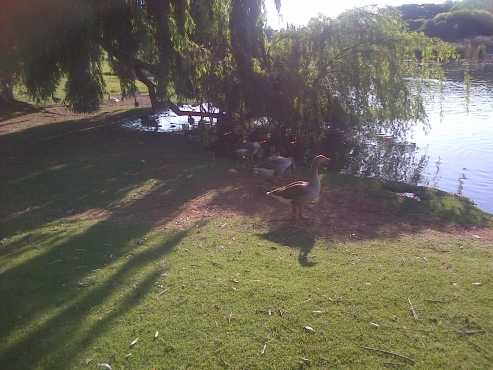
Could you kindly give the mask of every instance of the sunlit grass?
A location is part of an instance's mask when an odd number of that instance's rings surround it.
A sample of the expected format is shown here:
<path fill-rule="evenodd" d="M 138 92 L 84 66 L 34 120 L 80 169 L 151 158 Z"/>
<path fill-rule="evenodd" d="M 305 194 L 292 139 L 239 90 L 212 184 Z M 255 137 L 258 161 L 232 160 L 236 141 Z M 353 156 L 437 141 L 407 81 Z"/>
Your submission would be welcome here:
<path fill-rule="evenodd" d="M 379 368 L 390 362 L 406 368 L 406 361 L 367 351 L 361 347 L 366 346 L 393 351 L 413 359 L 419 368 L 446 368 L 458 363 L 467 364 L 466 368 L 487 368 L 493 346 L 488 333 L 492 331 L 493 312 L 487 308 L 493 303 L 491 265 L 493 251 L 478 244 L 455 241 L 430 241 L 425 239 L 379 240 L 336 244 L 326 240 L 316 240 L 309 254 L 310 268 L 299 264 L 300 249 L 271 240 L 276 238 L 268 229 L 250 219 L 235 218 L 197 225 L 186 231 L 152 232 L 137 240 L 131 238 L 104 250 L 104 262 L 96 263 L 81 277 L 78 272 L 67 270 L 59 275 L 61 285 L 44 291 L 58 302 L 22 329 L 16 330 L 2 342 L 3 359 L 15 360 L 16 368 L 93 368 L 99 363 L 109 363 L 115 368 L 210 368 L 223 367 L 254 368 L 289 368 L 301 366 L 351 368 Z M 76 244 L 69 243 L 60 250 L 60 256 L 72 255 Z M 95 248 L 86 252 L 96 260 L 103 251 Z M 410 314 L 408 298 L 414 304 L 418 321 Z M 23 286 L 31 285 L 46 273 L 23 282 Z M 20 356 L 27 344 L 31 349 L 28 355 Z M 111 257 L 111 250 L 124 251 Z M 304 326 L 311 326 L 315 332 L 305 331 Z M 138 342 L 130 348 L 130 343 L 138 338 Z"/>
<path fill-rule="evenodd" d="M 34 258 L 36 258 L 48 253 L 70 239 L 85 232 L 94 223 L 88 222 L 75 222 L 68 220 L 62 220 L 60 221 L 50 222 L 37 228 L 22 232 L 6 238 L 2 239 L 2 253 L 0 256 L 0 271 L 4 273 Z M 64 260 L 53 260 L 48 264 L 56 264 Z"/>

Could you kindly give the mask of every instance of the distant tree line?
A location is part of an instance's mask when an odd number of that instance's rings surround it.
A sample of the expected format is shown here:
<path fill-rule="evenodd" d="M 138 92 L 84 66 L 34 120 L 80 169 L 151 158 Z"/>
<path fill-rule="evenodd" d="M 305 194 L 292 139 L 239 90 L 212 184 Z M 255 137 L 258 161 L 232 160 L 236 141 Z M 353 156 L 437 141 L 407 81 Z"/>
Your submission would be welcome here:
<path fill-rule="evenodd" d="M 465 9 L 463 10 L 456 10 L 451 12 L 441 13 L 436 16 L 430 21 L 426 22 L 423 29 L 426 34 L 432 37 L 438 37 L 447 41 L 456 41 L 479 36 L 493 36 L 493 14 L 487 11 L 481 10 L 473 10 Z"/>
<path fill-rule="evenodd" d="M 493 1 L 489 0 L 464 0 L 457 2 L 449 2 L 442 4 L 404 5 L 397 8 L 401 14 L 403 19 L 413 31 L 420 31 L 431 37 L 438 37 L 444 40 L 454 42 L 481 36 L 493 36 Z"/>

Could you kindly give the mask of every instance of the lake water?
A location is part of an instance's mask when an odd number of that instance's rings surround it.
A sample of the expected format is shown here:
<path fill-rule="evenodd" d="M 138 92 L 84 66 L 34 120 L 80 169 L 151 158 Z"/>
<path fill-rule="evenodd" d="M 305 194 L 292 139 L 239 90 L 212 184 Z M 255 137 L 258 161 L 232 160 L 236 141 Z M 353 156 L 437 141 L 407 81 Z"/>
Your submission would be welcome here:
<path fill-rule="evenodd" d="M 347 169 L 350 173 L 430 186 L 468 197 L 482 209 L 493 214 L 493 62 L 467 66 L 459 65 L 447 67 L 447 79 L 441 83 L 437 81 L 430 81 L 425 93 L 426 97 L 426 109 L 429 119 L 429 126 L 427 132 L 422 129 L 426 126 L 420 123 L 408 133 L 404 143 L 392 142 L 392 138 L 383 136 L 367 142 L 366 149 L 358 152 Z M 471 84 L 464 83 L 464 72 L 467 68 L 471 77 Z"/>
<path fill-rule="evenodd" d="M 189 124 L 187 115 L 178 115 L 171 110 L 167 110 L 153 115 L 147 115 L 133 120 L 127 121 L 122 124 L 122 127 L 143 131 L 163 133 L 177 132 L 191 129 Z M 208 112 L 208 108 L 213 113 L 219 113 L 219 109 L 213 107 L 206 103 L 201 104 L 203 105 L 181 105 L 180 109 L 184 111 L 199 112 Z M 204 118 L 205 123 L 210 123 L 208 118 Z M 212 118 L 212 123 L 216 123 L 217 119 Z M 194 117 L 195 122 L 198 122 L 198 118 Z"/>

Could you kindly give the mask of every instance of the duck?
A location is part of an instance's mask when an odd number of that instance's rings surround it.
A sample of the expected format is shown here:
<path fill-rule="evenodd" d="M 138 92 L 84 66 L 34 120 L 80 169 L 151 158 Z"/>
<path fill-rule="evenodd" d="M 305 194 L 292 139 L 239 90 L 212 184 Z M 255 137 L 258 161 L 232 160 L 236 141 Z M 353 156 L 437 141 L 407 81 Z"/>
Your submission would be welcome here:
<path fill-rule="evenodd" d="M 259 175 L 270 178 L 277 177 L 282 177 L 287 169 L 291 168 L 293 171 L 295 164 L 294 159 L 290 157 L 289 158 L 278 155 L 274 155 L 267 158 L 264 162 L 253 168 L 253 174 Z"/>
<path fill-rule="evenodd" d="M 113 103 L 118 103 L 122 100 L 116 97 L 112 97 L 109 93 L 108 95 L 108 100 Z"/>
<path fill-rule="evenodd" d="M 235 150 L 235 152 L 240 159 L 246 159 L 253 160 L 255 157 L 260 155 L 262 150 L 261 145 L 259 142 L 255 141 L 253 142 L 247 142 L 241 147 Z"/>
<path fill-rule="evenodd" d="M 319 169 L 321 165 L 325 165 L 329 163 L 330 159 L 323 155 L 317 155 L 312 161 L 312 178 L 308 181 L 296 181 L 286 185 L 274 189 L 266 193 L 266 195 L 279 200 L 285 203 L 291 204 L 294 219 L 306 219 L 302 214 L 302 209 L 305 204 L 318 201 L 320 196 L 321 188 Z"/>

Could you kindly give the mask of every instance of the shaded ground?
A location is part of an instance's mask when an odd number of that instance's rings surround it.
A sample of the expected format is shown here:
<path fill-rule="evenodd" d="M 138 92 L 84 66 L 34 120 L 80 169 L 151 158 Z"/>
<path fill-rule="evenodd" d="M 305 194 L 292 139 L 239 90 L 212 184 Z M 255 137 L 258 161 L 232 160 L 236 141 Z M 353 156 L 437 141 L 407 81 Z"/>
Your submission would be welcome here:
<path fill-rule="evenodd" d="M 143 221 L 158 225 L 180 225 L 184 227 L 205 217 L 242 215 L 257 216 L 272 225 L 290 224 L 288 207 L 266 197 L 264 193 L 274 185 L 254 177 L 245 169 L 236 170 L 238 164 L 221 161 L 202 163 L 197 167 L 184 168 L 187 164 L 182 160 L 199 160 L 208 155 L 182 137 L 130 132 L 119 128 L 116 123 L 127 117 L 141 114 L 142 108 L 128 112 L 129 102 L 105 105 L 100 113 L 92 115 L 69 115 L 63 107 L 55 106 L 43 110 L 0 122 L 0 140 L 2 156 L 2 176 L 7 180 L 4 185 L 22 190 L 23 185 L 37 178 L 59 184 L 44 193 L 36 189 L 36 200 L 22 196 L 20 202 L 9 202 L 11 207 L 2 208 L 2 220 L 11 222 L 28 212 L 58 213 L 54 218 L 68 212 L 81 219 L 112 216 L 130 221 Z M 401 199 L 375 182 L 330 174 L 325 178 L 326 186 L 320 204 L 309 207 L 307 214 L 312 221 L 299 225 L 319 236 L 341 239 L 385 236 L 392 237 L 396 235 L 430 230 L 467 235 L 471 233 L 491 241 L 490 229 L 473 230 L 484 221 L 483 215 L 466 202 L 454 198 L 452 205 L 443 204 L 441 197 L 436 197 L 423 206 L 413 200 Z M 166 211 L 172 186 L 157 185 L 129 209 L 111 201 L 115 191 L 121 192 L 142 180 L 171 183 L 177 181 L 176 174 L 181 176 L 184 183 L 196 189 L 195 195 L 176 202 L 180 207 Z M 80 175 L 82 169 L 91 186 L 86 189 L 80 184 L 72 184 L 74 174 Z M 122 178 L 114 165 L 126 167 Z M 200 171 L 210 172 L 205 184 Z M 108 203 L 98 202 L 105 199 L 104 193 L 108 193 Z M 62 194 L 50 193 L 56 188 L 61 189 Z M 106 167 L 112 168 L 116 172 L 106 172 Z M 28 194 L 33 189 L 26 186 Z M 298 177 L 307 175 L 299 172 Z M 66 201 L 74 207 L 67 207 Z M 100 206 L 94 209 L 89 205 Z"/>
<path fill-rule="evenodd" d="M 375 182 L 330 174 L 324 178 L 325 190 L 321 203 L 306 211 L 312 222 L 294 224 L 286 219 L 290 209 L 264 196 L 269 185 L 243 171 L 230 171 L 237 163 L 207 160 L 208 154 L 183 137 L 129 132 L 114 123 L 139 111 L 123 112 L 119 106 L 110 106 L 92 116 L 67 116 L 56 108 L 49 108 L 51 115 L 40 112 L 0 121 L 0 294 L 3 298 L 0 308 L 0 369 L 97 368 L 97 363 L 110 363 L 116 368 L 189 368 L 201 363 L 203 368 L 265 368 L 268 363 L 285 369 L 302 366 L 349 368 L 410 365 L 366 352 L 360 347 L 369 344 L 405 353 L 415 358 L 421 368 L 451 367 L 464 362 L 466 368 L 484 368 L 491 360 L 491 285 L 492 231 L 485 226 L 489 218 L 462 199 L 433 193 L 421 203 L 402 199 Z M 409 295 L 423 318 L 417 322 L 409 314 Z M 317 329 L 314 336 L 302 328 L 307 324 Z M 131 349 L 128 344 L 138 337 L 141 342 Z M 267 342 L 265 357 L 259 354 Z M 158 329 L 159 339 L 152 339 Z"/>
<path fill-rule="evenodd" d="M 200 159 L 208 155 L 181 137 L 171 137 L 124 131 L 116 124 L 125 118 L 142 114 L 149 105 L 148 97 L 139 96 L 140 109 L 128 110 L 133 104 L 133 100 L 116 103 L 106 103 L 100 112 L 90 115 L 72 115 L 59 105 L 38 109 L 31 107 L 26 113 L 0 121 L 0 143 L 2 147 L 2 174 L 7 181 L 7 185 L 15 185 L 38 176 L 54 175 L 53 180 L 65 185 L 75 172 L 74 162 L 86 162 L 84 169 L 89 177 L 97 181 L 100 187 L 117 180 L 121 183 L 111 185 L 111 189 L 122 188 L 122 179 L 99 173 L 96 164 L 100 159 L 108 165 L 125 161 L 132 163 L 126 185 L 137 182 L 144 178 L 170 181 L 176 173 L 182 170 L 186 182 L 192 184 L 197 181 L 196 170 L 192 168 L 180 168 L 183 157 L 182 148 L 186 147 L 190 158 Z M 443 202 L 440 196 L 429 200 L 424 207 L 413 200 L 402 200 L 376 182 L 331 174 L 326 179 L 326 188 L 320 203 L 307 211 L 312 221 L 301 226 L 311 230 L 318 236 L 339 238 L 368 238 L 384 235 L 390 236 L 421 231 L 428 229 L 469 235 L 469 231 L 491 241 L 490 228 L 474 231 L 475 227 L 487 222 L 481 213 L 476 211 L 472 205 L 459 199 Z M 148 192 L 130 212 L 112 204 L 87 214 L 83 212 L 78 217 L 105 217 L 110 213 L 129 220 L 133 218 L 159 225 L 171 224 L 184 226 L 204 217 L 227 216 L 238 214 L 259 216 L 266 222 L 277 224 L 289 218 L 289 209 L 268 198 L 264 195 L 273 185 L 252 176 L 248 170 L 236 170 L 237 164 L 218 161 L 207 163 L 207 171 L 214 166 L 214 171 L 195 197 L 184 199 L 179 209 L 163 214 L 163 202 L 168 198 L 169 190 Z M 30 208 L 38 210 L 40 206 L 29 201 L 15 204 L 17 209 L 3 209 L 2 218 L 10 221 Z M 72 171 L 67 170 L 68 163 L 72 164 Z M 87 193 L 81 196 L 91 199 L 91 195 Z M 77 199 L 72 199 L 72 203 L 77 204 Z M 298 177 L 307 175 L 299 172 Z M 466 229 L 460 226 L 471 226 Z"/>
<path fill-rule="evenodd" d="M 75 114 L 67 110 L 64 106 L 58 105 L 52 105 L 44 107 L 39 107 L 23 102 L 17 102 L 13 106 L 5 107 L 0 107 L 0 135 L 11 133 L 38 126 L 57 123 L 66 123 L 70 121 L 86 120 L 95 119 L 100 121 L 106 116 L 110 116 L 115 113 L 122 113 L 134 108 L 134 98 L 116 102 L 106 101 L 98 112 L 90 114 Z M 148 96 L 139 95 L 137 99 L 140 108 L 150 108 L 150 102 Z"/>

